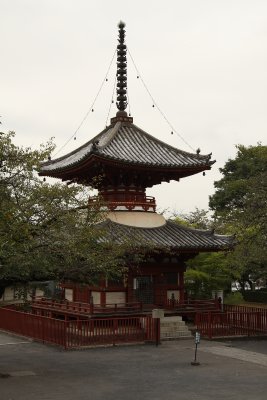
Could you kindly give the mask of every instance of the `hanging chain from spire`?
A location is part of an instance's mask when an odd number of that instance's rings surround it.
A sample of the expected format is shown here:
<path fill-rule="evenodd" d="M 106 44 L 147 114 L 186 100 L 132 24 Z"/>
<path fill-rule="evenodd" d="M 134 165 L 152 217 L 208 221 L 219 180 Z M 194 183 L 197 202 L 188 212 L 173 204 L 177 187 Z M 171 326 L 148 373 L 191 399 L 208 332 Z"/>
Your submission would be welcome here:
<path fill-rule="evenodd" d="M 116 104 L 119 111 L 125 111 L 127 106 L 127 59 L 126 55 L 127 51 L 127 48 L 125 44 L 125 23 L 121 22 L 118 24 L 119 30 L 119 37 L 118 39 L 119 43 L 117 46 L 117 102 Z"/>
<path fill-rule="evenodd" d="M 137 74 L 137 78 L 141 81 L 144 87 L 152 101 L 152 107 L 156 109 L 157 109 L 164 119 L 171 129 L 171 134 L 173 134 L 175 132 L 184 143 L 194 152 L 196 151 L 194 149 L 184 138 L 173 126 L 167 118 L 166 116 L 157 104 L 151 93 L 143 79 L 130 52 L 129 48 L 127 49 L 131 60 L 133 64 Z"/>

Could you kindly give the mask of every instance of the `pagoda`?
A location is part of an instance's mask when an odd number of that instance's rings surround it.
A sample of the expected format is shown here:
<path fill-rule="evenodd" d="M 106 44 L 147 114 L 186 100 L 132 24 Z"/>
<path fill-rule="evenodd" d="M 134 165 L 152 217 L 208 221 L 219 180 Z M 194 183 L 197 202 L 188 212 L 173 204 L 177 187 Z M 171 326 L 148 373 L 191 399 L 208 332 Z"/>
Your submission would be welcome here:
<path fill-rule="evenodd" d="M 42 164 L 39 175 L 58 178 L 65 182 L 86 185 L 98 189 L 98 196 L 108 209 L 107 218 L 101 225 L 112 233 L 113 241 L 120 243 L 123 238 L 132 238 L 141 243 L 149 243 L 149 254 L 136 269 L 129 265 L 128 277 L 119 283 L 103 279 L 98 286 L 87 287 L 78 290 L 75 285 L 65 285 L 65 295 L 68 300 L 89 302 L 93 298 L 94 303 L 104 305 L 114 303 L 140 302 L 151 305 L 162 306 L 170 301 L 183 302 L 185 294 L 184 285 L 184 275 L 187 260 L 202 252 L 211 252 L 229 249 L 232 245 L 233 238 L 216 234 L 212 231 L 203 231 L 185 227 L 165 219 L 163 215 L 156 213 L 156 198 L 146 195 L 146 189 L 163 182 L 178 181 L 183 178 L 211 169 L 212 163 L 211 154 L 205 155 L 189 153 L 178 149 L 158 140 L 135 125 L 132 117 L 127 114 L 127 48 L 125 42 L 125 24 L 120 22 L 117 50 L 117 115 L 111 119 L 110 125 L 92 139 L 72 152 L 54 160 L 50 160 Z M 89 204 L 97 201 L 97 197 L 89 199 Z"/>

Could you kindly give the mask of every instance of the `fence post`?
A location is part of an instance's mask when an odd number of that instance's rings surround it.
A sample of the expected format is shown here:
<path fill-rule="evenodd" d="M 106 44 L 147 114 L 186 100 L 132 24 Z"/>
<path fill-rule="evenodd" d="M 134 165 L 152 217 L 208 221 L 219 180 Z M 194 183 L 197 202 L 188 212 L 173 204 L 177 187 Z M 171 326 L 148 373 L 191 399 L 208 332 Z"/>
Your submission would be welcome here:
<path fill-rule="evenodd" d="M 249 338 L 250 335 L 250 321 L 251 323 L 250 315 L 251 314 L 247 313 L 247 324 L 248 332 L 247 330 L 248 336 Z"/>
<path fill-rule="evenodd" d="M 116 333 L 115 328 L 116 330 L 115 325 L 115 318 L 112 319 L 113 331 L 113 346 L 115 346 L 115 337 Z"/>
<path fill-rule="evenodd" d="M 209 339 L 212 339 L 212 316 L 210 310 L 208 313 L 208 335 Z"/>
<path fill-rule="evenodd" d="M 199 314 L 197 311 L 195 314 L 195 319 L 194 323 L 198 331 L 199 331 Z"/>
<path fill-rule="evenodd" d="M 91 296 L 90 299 L 90 314 L 94 314 L 94 305 L 93 296 Z"/>
<path fill-rule="evenodd" d="M 63 321 L 64 325 L 63 324 L 64 328 L 64 338 L 63 336 L 64 344 L 64 349 L 67 350 L 67 323 L 68 323 L 67 321 Z"/>
<path fill-rule="evenodd" d="M 155 322 L 156 326 L 155 325 L 156 333 L 156 345 L 157 347 L 160 343 L 160 318 L 155 318 Z"/>
<path fill-rule="evenodd" d="M 45 319 L 41 319 L 41 324 L 42 338 L 42 342 L 45 343 L 45 335 L 44 331 L 45 329 L 44 325 L 46 320 Z"/>

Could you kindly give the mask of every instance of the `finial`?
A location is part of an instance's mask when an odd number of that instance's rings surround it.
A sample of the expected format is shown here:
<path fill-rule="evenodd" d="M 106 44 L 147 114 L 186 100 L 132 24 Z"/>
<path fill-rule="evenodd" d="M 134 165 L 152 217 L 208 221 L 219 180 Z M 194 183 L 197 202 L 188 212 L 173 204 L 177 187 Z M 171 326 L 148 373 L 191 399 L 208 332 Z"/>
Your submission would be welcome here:
<path fill-rule="evenodd" d="M 117 102 L 117 106 L 118 110 L 124 112 L 127 106 L 127 95 L 126 97 L 127 91 L 127 60 L 126 56 L 127 48 L 124 42 L 125 40 L 125 22 L 120 21 L 118 25 L 119 29 L 119 37 L 118 39 L 119 43 L 117 46 Z"/>

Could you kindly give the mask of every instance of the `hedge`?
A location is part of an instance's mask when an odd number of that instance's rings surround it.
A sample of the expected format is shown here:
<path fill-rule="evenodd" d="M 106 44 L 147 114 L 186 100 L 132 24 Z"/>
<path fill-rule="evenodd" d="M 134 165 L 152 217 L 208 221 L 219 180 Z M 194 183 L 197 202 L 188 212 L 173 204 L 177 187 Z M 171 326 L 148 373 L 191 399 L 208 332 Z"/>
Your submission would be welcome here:
<path fill-rule="evenodd" d="M 252 302 L 266 303 L 267 304 L 267 291 L 257 290 L 255 291 L 243 291 L 242 294 L 245 301 Z"/>

